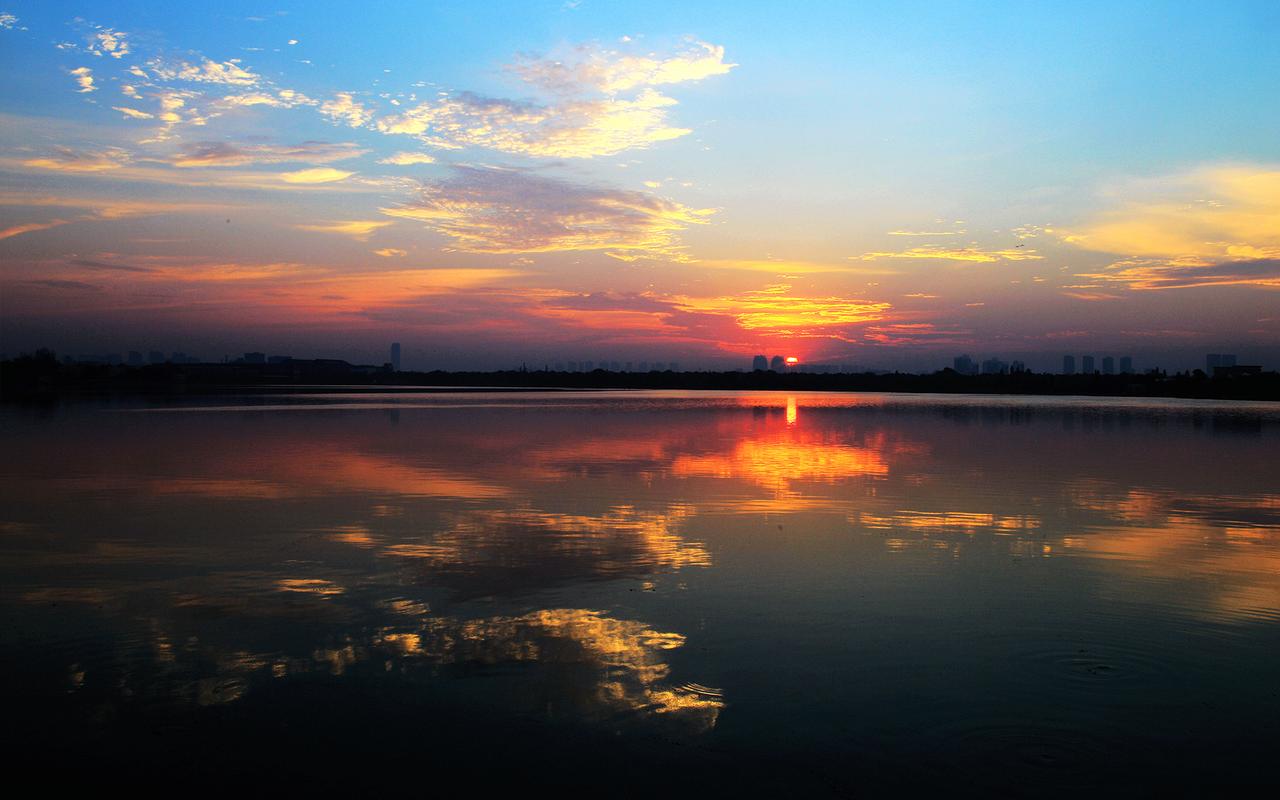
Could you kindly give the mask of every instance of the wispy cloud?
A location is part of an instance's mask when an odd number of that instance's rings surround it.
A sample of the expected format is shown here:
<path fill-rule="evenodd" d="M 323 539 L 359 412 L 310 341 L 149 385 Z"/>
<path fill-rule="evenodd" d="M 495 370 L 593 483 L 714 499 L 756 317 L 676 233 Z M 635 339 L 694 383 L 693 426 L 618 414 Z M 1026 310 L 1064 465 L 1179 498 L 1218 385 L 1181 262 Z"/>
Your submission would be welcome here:
<path fill-rule="evenodd" d="M 332 168 L 323 167 L 300 170 L 292 172 L 280 173 L 279 178 L 287 183 L 298 184 L 315 184 L 336 182 L 344 180 L 356 173 L 349 171 L 345 171 Z"/>
<path fill-rule="evenodd" d="M 721 270 L 734 270 L 769 273 L 777 275 L 813 275 L 831 273 L 877 275 L 887 275 L 896 274 L 893 270 L 881 267 L 854 265 L 847 263 L 833 263 L 792 259 L 746 259 L 696 259 L 697 267 Z"/>
<path fill-rule="evenodd" d="M 31 285 L 40 286 L 48 288 L 78 291 L 100 291 L 101 287 L 97 285 L 81 281 L 58 279 L 31 280 L 26 283 Z"/>
<path fill-rule="evenodd" d="M 558 158 L 588 158 L 611 155 L 686 136 L 691 130 L 668 123 L 668 114 L 677 102 L 653 87 L 695 81 L 729 72 L 735 65 L 724 61 L 724 47 L 698 42 L 673 55 L 633 55 L 592 45 L 577 47 L 560 57 L 522 57 L 507 68 L 526 82 L 555 96 L 550 101 L 516 100 L 483 96 L 469 92 L 447 93 L 376 121 L 375 128 L 385 134 L 414 136 L 429 146 L 448 149 L 475 147 L 532 156 Z M 327 114 L 357 127 L 369 123 L 368 111 L 362 107 L 348 113 L 349 97 Z"/>
<path fill-rule="evenodd" d="M 54 219 L 45 222 L 21 224 L 2 229 L 0 229 L 0 240 L 11 238 L 23 234 L 44 230 L 66 224 L 74 220 Z"/>
<path fill-rule="evenodd" d="M 226 142 L 196 142 L 186 146 L 172 160 L 173 165 L 182 167 L 239 166 L 250 164 L 267 164 L 300 161 L 323 164 L 358 157 L 368 151 L 351 142 L 331 143 L 320 141 L 307 141 L 293 145 L 253 144 L 249 145 Z"/>
<path fill-rule="evenodd" d="M 869 325 L 865 330 L 865 339 L 876 344 L 890 346 L 939 345 L 944 343 L 961 341 L 972 334 L 969 330 L 947 329 L 938 328 L 934 323 L 896 323 L 884 325 Z"/>
<path fill-rule="evenodd" d="M 88 51 L 99 57 L 105 55 L 118 59 L 123 57 L 131 52 L 128 34 L 111 28 L 99 27 L 89 35 Z"/>
<path fill-rule="evenodd" d="M 428 164 L 436 162 L 436 158 L 426 153 L 412 152 L 401 151 L 382 159 L 377 163 L 392 165 L 405 165 Z"/>
<path fill-rule="evenodd" d="M 393 223 L 383 220 L 345 220 L 343 221 L 330 221 L 295 225 L 298 229 L 316 232 L 339 234 L 349 236 L 360 241 L 365 241 L 376 231 Z"/>
<path fill-rule="evenodd" d="M 90 93 L 97 90 L 91 68 L 85 67 L 79 67 L 68 71 L 79 87 L 78 93 Z"/>
<path fill-rule="evenodd" d="M 1118 206 L 1081 226 L 1055 231 L 1063 240 L 1084 249 L 1126 256 L 1103 272 L 1080 275 L 1090 279 L 1125 283 L 1136 289 L 1173 288 L 1224 285 L 1277 286 L 1273 265 L 1280 260 L 1280 169 L 1266 166 L 1211 167 L 1151 180 L 1137 181 L 1113 191 Z"/>
<path fill-rule="evenodd" d="M 1250 286 L 1274 288 L 1280 287 L 1280 258 L 1248 260 L 1226 260 L 1214 263 L 1195 258 L 1183 259 L 1126 259 L 1112 263 L 1103 272 L 1083 273 L 1078 276 L 1108 284 L 1122 284 L 1133 290 L 1182 289 L 1216 286 Z M 1069 296 L 1086 299 L 1080 295 L 1097 293 L 1063 292 Z"/>
<path fill-rule="evenodd" d="M 726 74 L 738 65 L 724 61 L 725 47 L 701 42 L 694 42 L 681 52 L 665 56 L 653 53 L 636 55 L 592 45 L 581 45 L 561 54 L 543 57 L 523 56 L 507 68 L 527 82 L 558 93 L 577 94 L 590 90 L 611 94 L 640 87 L 697 81 L 713 76 Z"/>
<path fill-rule="evenodd" d="M 112 109 L 121 113 L 126 117 L 134 119 L 154 119 L 153 114 L 129 107 L 113 106 Z"/>
<path fill-rule="evenodd" d="M 695 209 L 645 193 L 580 185 L 524 171 L 476 166 L 456 166 L 450 179 L 424 184 L 418 202 L 381 210 L 388 215 L 420 221 L 451 239 L 458 250 L 493 253 L 598 250 L 623 258 L 642 256 L 680 258 L 679 233 L 691 225 L 705 223 L 713 210 Z"/>
<path fill-rule="evenodd" d="M 276 89 L 272 91 L 259 91 L 227 95 L 215 101 L 218 105 L 229 108 L 244 108 L 256 106 L 263 106 L 277 108 L 292 108 L 300 106 L 314 106 L 320 103 L 300 92 L 289 89 Z"/>
<path fill-rule="evenodd" d="M 323 103 L 320 107 L 320 112 L 335 122 L 345 124 L 353 128 L 359 128 L 367 125 L 373 120 L 374 112 L 359 101 L 355 100 L 352 93 L 344 92 L 339 92 L 330 100 Z"/>
<path fill-rule="evenodd" d="M 64 147 L 55 147 L 42 156 L 27 159 L 22 162 L 25 166 L 54 171 L 87 173 L 118 169 L 126 165 L 130 160 L 130 155 L 122 149 L 116 148 L 99 151 L 79 151 Z"/>
<path fill-rule="evenodd" d="M 144 143 L 162 142 L 174 135 L 174 129 L 181 125 L 204 126 L 207 122 L 207 118 L 197 108 L 189 107 L 188 102 L 201 97 L 196 92 L 183 90 L 165 90 L 153 95 L 159 107 L 153 116 L 163 124 L 151 138 L 144 140 Z"/>
<path fill-rule="evenodd" d="M 202 57 L 197 63 L 182 61 L 166 61 L 162 59 L 153 59 L 146 64 L 154 75 L 161 80 L 216 84 L 232 86 L 252 86 L 260 82 L 260 77 L 249 69 L 240 65 L 238 58 L 220 62 Z"/>
<path fill-rule="evenodd" d="M 689 134 L 691 130 L 668 125 L 665 112 L 677 102 L 653 90 L 645 90 L 632 99 L 581 99 L 551 105 L 484 97 L 465 92 L 425 102 L 400 114 L 380 118 L 375 125 L 383 133 L 415 136 L 428 145 L 449 149 L 476 147 L 539 157 L 580 158 L 613 155 L 632 148 L 641 148 Z"/>
<path fill-rule="evenodd" d="M 63 196 L 54 194 L 20 191 L 0 192 L 0 205 L 7 206 L 72 208 L 89 210 L 93 219 L 116 219 L 134 216 L 171 213 L 213 213 L 243 206 L 223 202 L 183 202 L 171 200 L 153 200 L 107 196 L 100 197 L 77 195 Z"/>
<path fill-rule="evenodd" d="M 975 246 L 958 248 L 937 246 L 919 246 L 900 251 L 881 251 L 869 252 L 852 258 L 863 260 L 900 259 L 918 260 L 927 259 L 981 263 L 990 263 L 1002 261 L 1038 260 L 1044 258 L 1033 249 L 1020 247 L 995 250 L 986 250 Z"/>

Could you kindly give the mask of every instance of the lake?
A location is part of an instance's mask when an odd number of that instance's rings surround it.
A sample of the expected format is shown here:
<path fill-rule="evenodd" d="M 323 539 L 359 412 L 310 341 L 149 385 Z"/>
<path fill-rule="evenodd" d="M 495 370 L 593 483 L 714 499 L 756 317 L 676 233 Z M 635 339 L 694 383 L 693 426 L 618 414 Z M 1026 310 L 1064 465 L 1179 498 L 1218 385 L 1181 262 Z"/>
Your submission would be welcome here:
<path fill-rule="evenodd" d="M 561 791 L 611 795 L 882 794 L 906 790 L 982 795 L 1217 793 L 1270 779 L 1280 724 L 1280 405 L 1082 398 L 661 392 L 427 393 L 364 394 L 321 391 L 0 408 L 5 457 L 0 485 L 0 645 L 7 756 L 46 782 L 182 790 L 222 787 L 433 794 L 459 781 L 470 791 Z"/>

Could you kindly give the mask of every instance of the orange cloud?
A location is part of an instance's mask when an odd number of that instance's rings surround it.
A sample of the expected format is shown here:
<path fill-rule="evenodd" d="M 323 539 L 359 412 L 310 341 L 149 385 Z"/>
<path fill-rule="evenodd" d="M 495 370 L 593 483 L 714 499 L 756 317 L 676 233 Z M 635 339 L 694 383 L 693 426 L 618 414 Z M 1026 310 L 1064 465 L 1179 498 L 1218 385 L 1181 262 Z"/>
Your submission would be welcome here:
<path fill-rule="evenodd" d="M 743 329 L 795 334 L 815 329 L 855 325 L 881 320 L 892 307 L 890 303 L 859 301 L 842 297 L 808 297 L 791 294 L 789 285 L 778 285 L 736 296 L 716 298 L 681 298 L 681 306 L 692 310 L 731 315 Z"/>
<path fill-rule="evenodd" d="M 360 241 L 367 240 L 373 232 L 393 224 L 389 221 L 367 220 L 347 220 L 295 225 L 298 229 L 316 232 L 332 233 L 350 236 Z"/>
<path fill-rule="evenodd" d="M 47 222 L 39 223 L 30 223 L 13 226 L 4 229 L 0 229 L 0 240 L 6 239 L 26 233 L 48 229 L 69 223 L 73 220 L 56 219 Z"/>
<path fill-rule="evenodd" d="M 1090 279 L 1123 283 L 1134 289 L 1184 288 L 1196 286 L 1241 285 L 1280 286 L 1280 271 L 1273 265 L 1280 260 L 1280 168 L 1259 166 L 1225 166 L 1208 168 L 1143 182 L 1136 182 L 1119 190 L 1119 206 L 1076 228 L 1057 232 L 1065 241 L 1084 249 L 1127 256 L 1102 272 L 1079 275 Z"/>
<path fill-rule="evenodd" d="M 119 169 L 130 160 L 129 154 L 123 150 L 116 148 L 100 151 L 78 151 L 63 147 L 55 147 L 49 154 L 42 157 L 27 159 L 21 163 L 26 166 L 62 172 L 98 172 Z"/>

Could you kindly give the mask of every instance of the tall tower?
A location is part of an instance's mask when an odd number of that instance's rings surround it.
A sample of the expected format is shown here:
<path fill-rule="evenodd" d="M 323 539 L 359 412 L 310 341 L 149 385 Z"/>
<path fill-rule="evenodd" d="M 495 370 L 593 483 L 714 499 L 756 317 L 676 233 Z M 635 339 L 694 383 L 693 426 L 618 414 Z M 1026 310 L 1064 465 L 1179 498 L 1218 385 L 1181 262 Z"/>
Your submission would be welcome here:
<path fill-rule="evenodd" d="M 1075 374 L 1075 355 L 1063 355 L 1063 366 L 1062 373 L 1068 375 Z"/>
<path fill-rule="evenodd" d="M 401 368 L 401 345 L 398 341 L 391 344 L 390 351 L 390 360 L 393 371 L 399 372 Z"/>
<path fill-rule="evenodd" d="M 769 369 L 774 372 L 783 372 L 785 369 L 785 361 L 782 355 L 774 355 L 770 361 Z"/>
<path fill-rule="evenodd" d="M 753 371 L 766 371 L 768 368 L 768 360 L 766 356 L 762 355 L 756 355 L 753 359 L 752 367 Z"/>
<path fill-rule="evenodd" d="M 1085 374 L 1093 374 L 1095 371 L 1095 361 L 1093 355 L 1082 356 L 1082 372 Z"/>

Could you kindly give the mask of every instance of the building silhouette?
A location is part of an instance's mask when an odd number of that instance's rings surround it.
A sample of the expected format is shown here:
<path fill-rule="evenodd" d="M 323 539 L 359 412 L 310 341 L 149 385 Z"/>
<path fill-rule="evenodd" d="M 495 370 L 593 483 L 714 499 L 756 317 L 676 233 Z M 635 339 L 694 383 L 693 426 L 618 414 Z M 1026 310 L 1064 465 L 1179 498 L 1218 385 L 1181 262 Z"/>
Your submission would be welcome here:
<path fill-rule="evenodd" d="M 1102 358 L 1102 373 L 1106 375 L 1111 375 L 1115 373 L 1115 365 L 1114 358 L 1110 356 L 1106 356 Z"/>
<path fill-rule="evenodd" d="M 1009 371 L 1009 365 L 998 358 L 990 358 L 982 361 L 982 374 L 1007 374 Z"/>
<path fill-rule="evenodd" d="M 1134 374 L 1132 356 L 1122 356 L 1119 362 L 1120 374 Z"/>
<path fill-rule="evenodd" d="M 1211 375 L 1213 374 L 1215 369 L 1219 367 L 1233 367 L 1237 365 L 1237 356 L 1234 354 L 1214 354 L 1206 354 L 1206 372 Z"/>
<path fill-rule="evenodd" d="M 753 371 L 766 371 L 768 368 L 768 358 L 764 355 L 754 355 L 752 363 L 752 367 Z"/>
<path fill-rule="evenodd" d="M 1074 355 L 1063 355 L 1063 361 L 1062 374 L 1070 375 L 1075 374 L 1076 370 L 1075 359 Z"/>
<path fill-rule="evenodd" d="M 401 369 L 401 344 L 398 342 L 392 342 L 390 349 L 390 361 L 393 371 L 399 372 Z"/>
<path fill-rule="evenodd" d="M 1082 356 L 1082 372 L 1085 374 L 1094 374 L 1095 370 L 1094 361 L 1094 357 L 1090 355 Z"/>
<path fill-rule="evenodd" d="M 774 372 L 783 372 L 785 369 L 785 361 L 782 355 L 774 355 L 770 360 L 769 369 Z"/>
<path fill-rule="evenodd" d="M 978 365 L 968 354 L 958 356 L 953 359 L 953 369 L 957 372 L 964 375 L 973 375 L 978 373 Z"/>

